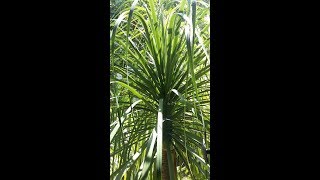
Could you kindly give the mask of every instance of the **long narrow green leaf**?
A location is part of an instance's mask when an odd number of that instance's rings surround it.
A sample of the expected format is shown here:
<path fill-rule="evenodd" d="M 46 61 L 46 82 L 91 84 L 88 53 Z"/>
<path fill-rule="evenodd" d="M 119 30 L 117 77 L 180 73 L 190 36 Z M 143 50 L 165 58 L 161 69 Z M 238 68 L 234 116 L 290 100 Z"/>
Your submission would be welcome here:
<path fill-rule="evenodd" d="M 121 166 L 122 167 L 117 170 L 119 171 L 115 171 L 110 177 L 114 176 L 116 173 L 117 175 L 115 179 L 117 180 L 121 180 L 121 179 L 129 168 L 131 168 L 138 159 L 140 158 L 143 151 L 146 147 L 146 145 L 144 145 L 138 152 L 133 155 L 131 159 Z"/>
<path fill-rule="evenodd" d="M 162 179 L 161 175 L 162 169 L 162 139 L 163 131 L 162 133 L 163 113 L 163 99 L 160 99 L 159 102 L 158 114 L 157 127 L 157 156 L 156 163 L 157 175 L 157 179 L 161 180 Z"/>
<path fill-rule="evenodd" d="M 123 125 L 123 123 L 126 118 L 126 117 L 131 111 L 135 105 L 142 101 L 143 100 L 139 100 L 135 102 L 125 111 L 125 112 L 123 116 L 121 118 L 121 122 Z M 110 135 L 110 143 L 111 143 L 115 135 L 118 131 L 120 127 L 120 123 L 118 123 L 113 129 Z"/>
<path fill-rule="evenodd" d="M 179 155 L 181 159 L 182 159 L 190 173 L 192 177 L 192 179 L 196 179 L 195 178 L 191 169 L 190 165 L 187 160 L 186 157 L 182 151 L 182 149 L 177 147 L 174 143 L 172 145 L 174 146 L 176 151 Z"/>
<path fill-rule="evenodd" d="M 169 143 L 167 141 L 166 143 L 167 151 L 167 155 L 169 170 L 169 174 L 170 180 L 175 180 L 177 179 L 175 174 L 175 170 L 173 170 L 177 167 L 174 166 L 174 161 L 172 157 L 171 151 L 171 147 Z"/>
<path fill-rule="evenodd" d="M 153 154 L 154 146 L 156 141 L 155 141 L 157 137 L 156 131 L 153 128 L 152 136 L 153 137 L 149 140 L 147 148 L 147 151 L 143 165 L 142 173 L 141 174 L 141 178 L 138 179 L 145 179 L 147 176 L 149 171 L 148 171 L 152 164 L 153 160 Z"/>

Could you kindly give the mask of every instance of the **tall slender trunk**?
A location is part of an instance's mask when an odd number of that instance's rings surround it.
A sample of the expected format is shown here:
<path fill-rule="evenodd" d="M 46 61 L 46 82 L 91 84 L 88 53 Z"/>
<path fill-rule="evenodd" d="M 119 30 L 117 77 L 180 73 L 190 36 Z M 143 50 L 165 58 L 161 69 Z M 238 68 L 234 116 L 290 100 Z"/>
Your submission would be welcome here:
<path fill-rule="evenodd" d="M 172 121 L 168 121 L 168 119 L 171 119 L 170 110 L 171 112 L 172 106 L 165 106 L 165 107 L 163 112 L 165 121 L 163 123 L 163 137 L 162 156 L 162 173 L 161 171 L 162 180 L 173 180 L 177 180 L 177 175 L 176 156 L 174 151 L 171 151 L 170 144 L 171 143 L 172 143 L 170 139 L 171 139 L 170 135 L 172 132 L 173 127 L 172 126 Z M 173 177 L 170 178 L 170 167 L 173 168 Z M 171 154 L 171 162 L 169 162 L 168 157 L 168 150 Z M 168 164 L 171 163 L 173 164 Z"/>
<path fill-rule="evenodd" d="M 166 146 L 163 146 L 162 151 L 162 180 L 170 180 L 169 169 L 169 164 L 167 156 L 167 152 L 168 150 Z M 173 180 L 177 179 L 177 163 L 175 151 L 171 151 L 171 156 L 173 160 L 173 166 L 172 166 L 174 169 L 174 178 L 172 178 Z"/>
<path fill-rule="evenodd" d="M 167 156 L 167 150 L 164 146 L 162 149 L 162 180 L 170 180 L 169 170 L 169 166 Z"/>

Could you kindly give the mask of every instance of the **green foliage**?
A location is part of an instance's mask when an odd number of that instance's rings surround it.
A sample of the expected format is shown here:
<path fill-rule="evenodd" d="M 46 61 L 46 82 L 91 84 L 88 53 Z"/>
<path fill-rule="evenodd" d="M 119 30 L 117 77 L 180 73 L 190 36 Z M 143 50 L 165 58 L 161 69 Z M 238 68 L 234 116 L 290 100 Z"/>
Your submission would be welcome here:
<path fill-rule="evenodd" d="M 170 179 L 181 179 L 186 176 L 192 179 L 210 179 L 210 163 L 204 150 L 210 146 L 210 129 L 210 38 L 209 5 L 207 1 L 183 0 L 137 0 L 131 1 L 125 0 L 111 1 L 110 6 L 118 8 L 111 13 L 110 60 L 111 73 L 110 108 L 110 141 L 111 145 L 110 174 L 111 179 L 165 179 L 161 172 L 164 165 L 162 161 L 163 154 L 162 149 L 167 148 L 167 154 Z M 177 156 L 171 155 L 171 151 Z"/>

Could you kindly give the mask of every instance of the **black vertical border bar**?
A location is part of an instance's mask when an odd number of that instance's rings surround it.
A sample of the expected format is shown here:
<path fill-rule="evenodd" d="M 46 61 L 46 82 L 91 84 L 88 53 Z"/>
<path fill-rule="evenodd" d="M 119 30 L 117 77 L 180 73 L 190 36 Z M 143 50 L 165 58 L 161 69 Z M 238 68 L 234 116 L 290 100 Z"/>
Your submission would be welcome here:
<path fill-rule="evenodd" d="M 110 67 L 109 66 L 109 37 L 110 29 L 109 31 L 110 23 L 109 15 L 110 10 L 109 1 L 105 0 L 96 0 L 95 9 L 96 9 L 95 13 L 96 37 L 95 35 L 96 48 L 95 46 L 96 52 L 95 62 L 96 90 L 96 180 L 104 180 L 109 178 L 110 149 L 109 140 L 109 130 L 108 126 L 109 112 L 109 100 L 108 96 L 110 87 L 109 86 Z"/>
<path fill-rule="evenodd" d="M 211 164 L 211 173 L 214 180 L 224 180 L 224 116 L 224 54 L 224 16 L 223 12 L 224 8 L 224 1 L 215 0 L 211 2 L 211 12 L 210 17 L 211 25 L 210 29 L 212 33 L 211 34 L 211 50 L 212 52 L 210 57 L 212 66 L 211 71 L 211 92 L 212 96 L 211 103 L 211 129 L 211 139 L 212 143 L 211 154 L 212 159 Z"/>

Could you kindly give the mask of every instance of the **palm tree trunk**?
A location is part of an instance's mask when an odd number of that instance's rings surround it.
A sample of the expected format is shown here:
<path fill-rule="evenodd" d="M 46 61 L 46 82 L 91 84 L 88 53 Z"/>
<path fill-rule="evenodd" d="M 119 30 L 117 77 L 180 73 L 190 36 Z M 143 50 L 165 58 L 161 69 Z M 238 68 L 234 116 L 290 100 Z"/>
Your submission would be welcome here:
<path fill-rule="evenodd" d="M 169 169 L 169 162 L 167 156 L 167 152 L 168 150 L 166 146 L 163 146 L 162 153 L 162 180 L 170 180 Z M 172 166 L 174 169 L 174 178 L 171 179 L 177 179 L 177 164 L 176 155 L 174 150 L 171 151 L 171 156 L 173 160 L 173 166 Z"/>
<path fill-rule="evenodd" d="M 167 150 L 163 145 L 162 154 L 162 180 L 170 180 L 169 171 L 169 166 L 167 156 Z"/>

